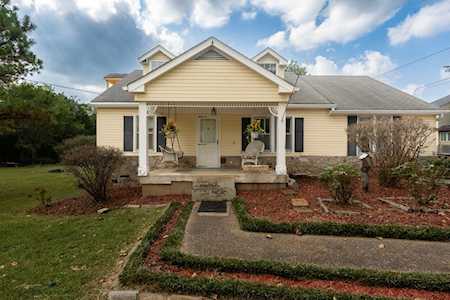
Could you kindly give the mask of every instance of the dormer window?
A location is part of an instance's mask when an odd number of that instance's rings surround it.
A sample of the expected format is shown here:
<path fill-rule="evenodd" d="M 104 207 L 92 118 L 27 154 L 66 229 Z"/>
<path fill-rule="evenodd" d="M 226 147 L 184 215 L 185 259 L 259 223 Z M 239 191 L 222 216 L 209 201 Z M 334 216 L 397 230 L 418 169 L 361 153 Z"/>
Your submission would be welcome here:
<path fill-rule="evenodd" d="M 260 64 L 262 67 L 271 72 L 274 74 L 276 74 L 276 64 L 274 63 L 264 63 Z"/>

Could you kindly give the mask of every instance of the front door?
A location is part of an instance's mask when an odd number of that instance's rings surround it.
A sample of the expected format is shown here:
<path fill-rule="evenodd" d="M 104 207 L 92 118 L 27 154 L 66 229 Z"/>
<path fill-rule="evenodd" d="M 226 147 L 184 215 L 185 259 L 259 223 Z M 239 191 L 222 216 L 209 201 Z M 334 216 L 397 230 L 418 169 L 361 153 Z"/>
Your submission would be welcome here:
<path fill-rule="evenodd" d="M 197 167 L 204 168 L 219 168 L 220 166 L 219 144 L 218 129 L 218 124 L 216 116 L 209 116 L 207 117 L 199 117 L 198 124 L 198 131 L 197 160 Z"/>

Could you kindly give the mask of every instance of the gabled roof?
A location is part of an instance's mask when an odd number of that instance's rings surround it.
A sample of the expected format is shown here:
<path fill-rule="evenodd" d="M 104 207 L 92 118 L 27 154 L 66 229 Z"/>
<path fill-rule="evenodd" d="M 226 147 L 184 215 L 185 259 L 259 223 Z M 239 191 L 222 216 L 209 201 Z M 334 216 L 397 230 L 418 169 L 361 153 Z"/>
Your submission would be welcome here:
<path fill-rule="evenodd" d="M 341 111 L 351 112 L 366 111 L 378 112 L 387 111 L 413 111 L 434 112 L 439 113 L 440 109 L 420 99 L 384 83 L 367 76 L 344 76 L 340 75 L 332 76 L 321 76 L 307 75 L 299 77 L 297 83 L 298 91 L 291 98 L 289 104 L 334 104 L 334 109 L 336 112 Z M 291 72 L 286 72 L 285 79 L 295 84 L 296 75 Z"/>
<path fill-rule="evenodd" d="M 141 62 L 142 62 L 148 58 L 152 57 L 154 55 L 159 52 L 161 52 L 165 55 L 171 59 L 172 59 L 176 56 L 175 55 L 161 45 L 157 45 L 149 50 L 139 57 L 138 56 L 138 61 Z"/>
<path fill-rule="evenodd" d="M 127 86 L 128 91 L 133 92 L 144 92 L 145 90 L 144 86 L 147 83 L 158 77 L 182 63 L 190 59 L 199 53 L 209 48 L 216 49 L 233 59 L 245 65 L 249 68 L 278 85 L 280 93 L 289 93 L 293 91 L 294 86 L 271 72 L 265 69 L 252 60 L 217 39 L 213 37 L 211 37 L 191 48 L 158 68 L 129 83 Z"/>
<path fill-rule="evenodd" d="M 288 64 L 288 60 L 286 59 L 270 47 L 267 47 L 259 53 L 253 57 L 253 60 L 256 61 L 268 54 L 272 56 L 277 59 L 280 65 L 286 65 Z"/>
<path fill-rule="evenodd" d="M 445 105 L 450 104 L 450 95 L 449 95 L 447 96 L 446 96 L 434 101 L 435 102 L 432 102 L 433 105 L 437 107 L 441 107 Z"/>

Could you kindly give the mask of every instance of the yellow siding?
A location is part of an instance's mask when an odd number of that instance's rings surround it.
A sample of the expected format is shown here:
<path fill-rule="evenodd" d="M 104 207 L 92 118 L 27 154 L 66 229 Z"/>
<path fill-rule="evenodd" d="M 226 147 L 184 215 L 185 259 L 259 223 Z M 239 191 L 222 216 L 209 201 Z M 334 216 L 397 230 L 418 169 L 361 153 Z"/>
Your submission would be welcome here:
<path fill-rule="evenodd" d="M 419 118 L 426 122 L 430 126 L 433 128 L 436 128 L 436 130 L 434 134 L 432 134 L 428 140 L 427 146 L 424 150 L 422 154 L 422 155 L 426 156 L 435 155 L 437 151 L 438 136 L 438 132 L 436 127 L 437 123 L 436 117 L 434 115 L 428 116 L 420 116 Z"/>
<path fill-rule="evenodd" d="M 146 85 L 146 92 L 135 96 L 135 101 L 168 101 L 172 102 L 183 101 L 231 102 L 269 102 L 288 101 L 288 95 L 278 95 L 278 87 L 276 84 L 245 66 L 233 60 L 189 60 L 157 78 Z"/>
<path fill-rule="evenodd" d="M 279 61 L 274 57 L 270 54 L 268 53 L 256 61 L 260 64 L 269 63 L 273 63 L 277 64 L 277 73 L 275 74 L 281 77 L 284 78 L 285 68 L 285 66 L 282 66 L 278 65 Z"/>
<path fill-rule="evenodd" d="M 163 53 L 162 52 L 158 52 L 156 53 L 152 56 L 149 58 L 148 59 L 148 60 L 165 61 L 170 60 L 170 58 Z"/>
<path fill-rule="evenodd" d="M 300 153 L 288 153 L 288 155 L 306 155 L 339 156 L 347 156 L 347 136 L 346 132 L 347 124 L 347 116 L 335 115 L 330 115 L 328 110 L 323 109 L 323 110 L 288 110 L 288 116 L 304 118 L 304 152 Z"/>
<path fill-rule="evenodd" d="M 128 116 L 137 115 L 137 109 L 127 108 L 96 108 L 96 119 L 97 133 L 96 137 L 98 146 L 110 146 L 118 148 L 123 151 L 123 117 Z"/>

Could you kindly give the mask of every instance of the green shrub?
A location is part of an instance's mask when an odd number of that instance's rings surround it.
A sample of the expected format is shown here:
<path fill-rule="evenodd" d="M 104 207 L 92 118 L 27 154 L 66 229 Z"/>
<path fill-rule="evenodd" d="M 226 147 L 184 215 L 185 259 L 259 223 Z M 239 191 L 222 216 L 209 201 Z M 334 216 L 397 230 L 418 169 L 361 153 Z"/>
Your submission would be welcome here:
<path fill-rule="evenodd" d="M 37 187 L 35 190 L 35 197 L 37 201 L 42 205 L 40 206 L 46 207 L 50 206 L 52 201 L 52 198 L 48 191 L 44 188 L 40 187 Z"/>
<path fill-rule="evenodd" d="M 426 161 L 424 162 L 412 162 L 406 163 L 394 169 L 394 174 L 405 180 L 408 189 L 410 194 L 419 204 L 424 205 L 437 199 L 437 192 L 442 185 L 442 181 L 448 172 L 447 166 L 443 163 L 435 163 L 432 161 Z"/>
<path fill-rule="evenodd" d="M 339 202 L 344 203 L 348 203 L 351 201 L 352 193 L 352 181 L 358 174 L 357 170 L 351 165 L 346 163 L 343 163 L 325 168 L 322 172 L 320 176 L 320 180 L 324 182 L 328 187 L 334 198 Z"/>
<path fill-rule="evenodd" d="M 76 148 L 80 146 L 89 145 L 95 146 L 96 144 L 96 136 L 92 135 L 79 135 L 72 138 L 66 139 L 60 144 L 56 146 L 56 150 L 59 156 L 62 158 L 66 152 L 70 151 L 72 149 Z"/>
<path fill-rule="evenodd" d="M 110 147 L 98 147 L 91 145 L 83 145 L 71 149 L 65 153 L 63 162 L 71 173 L 77 178 L 80 187 L 84 190 L 97 202 L 102 202 L 106 201 L 111 197 L 110 193 L 113 173 L 121 166 L 124 161 L 121 150 Z"/>

